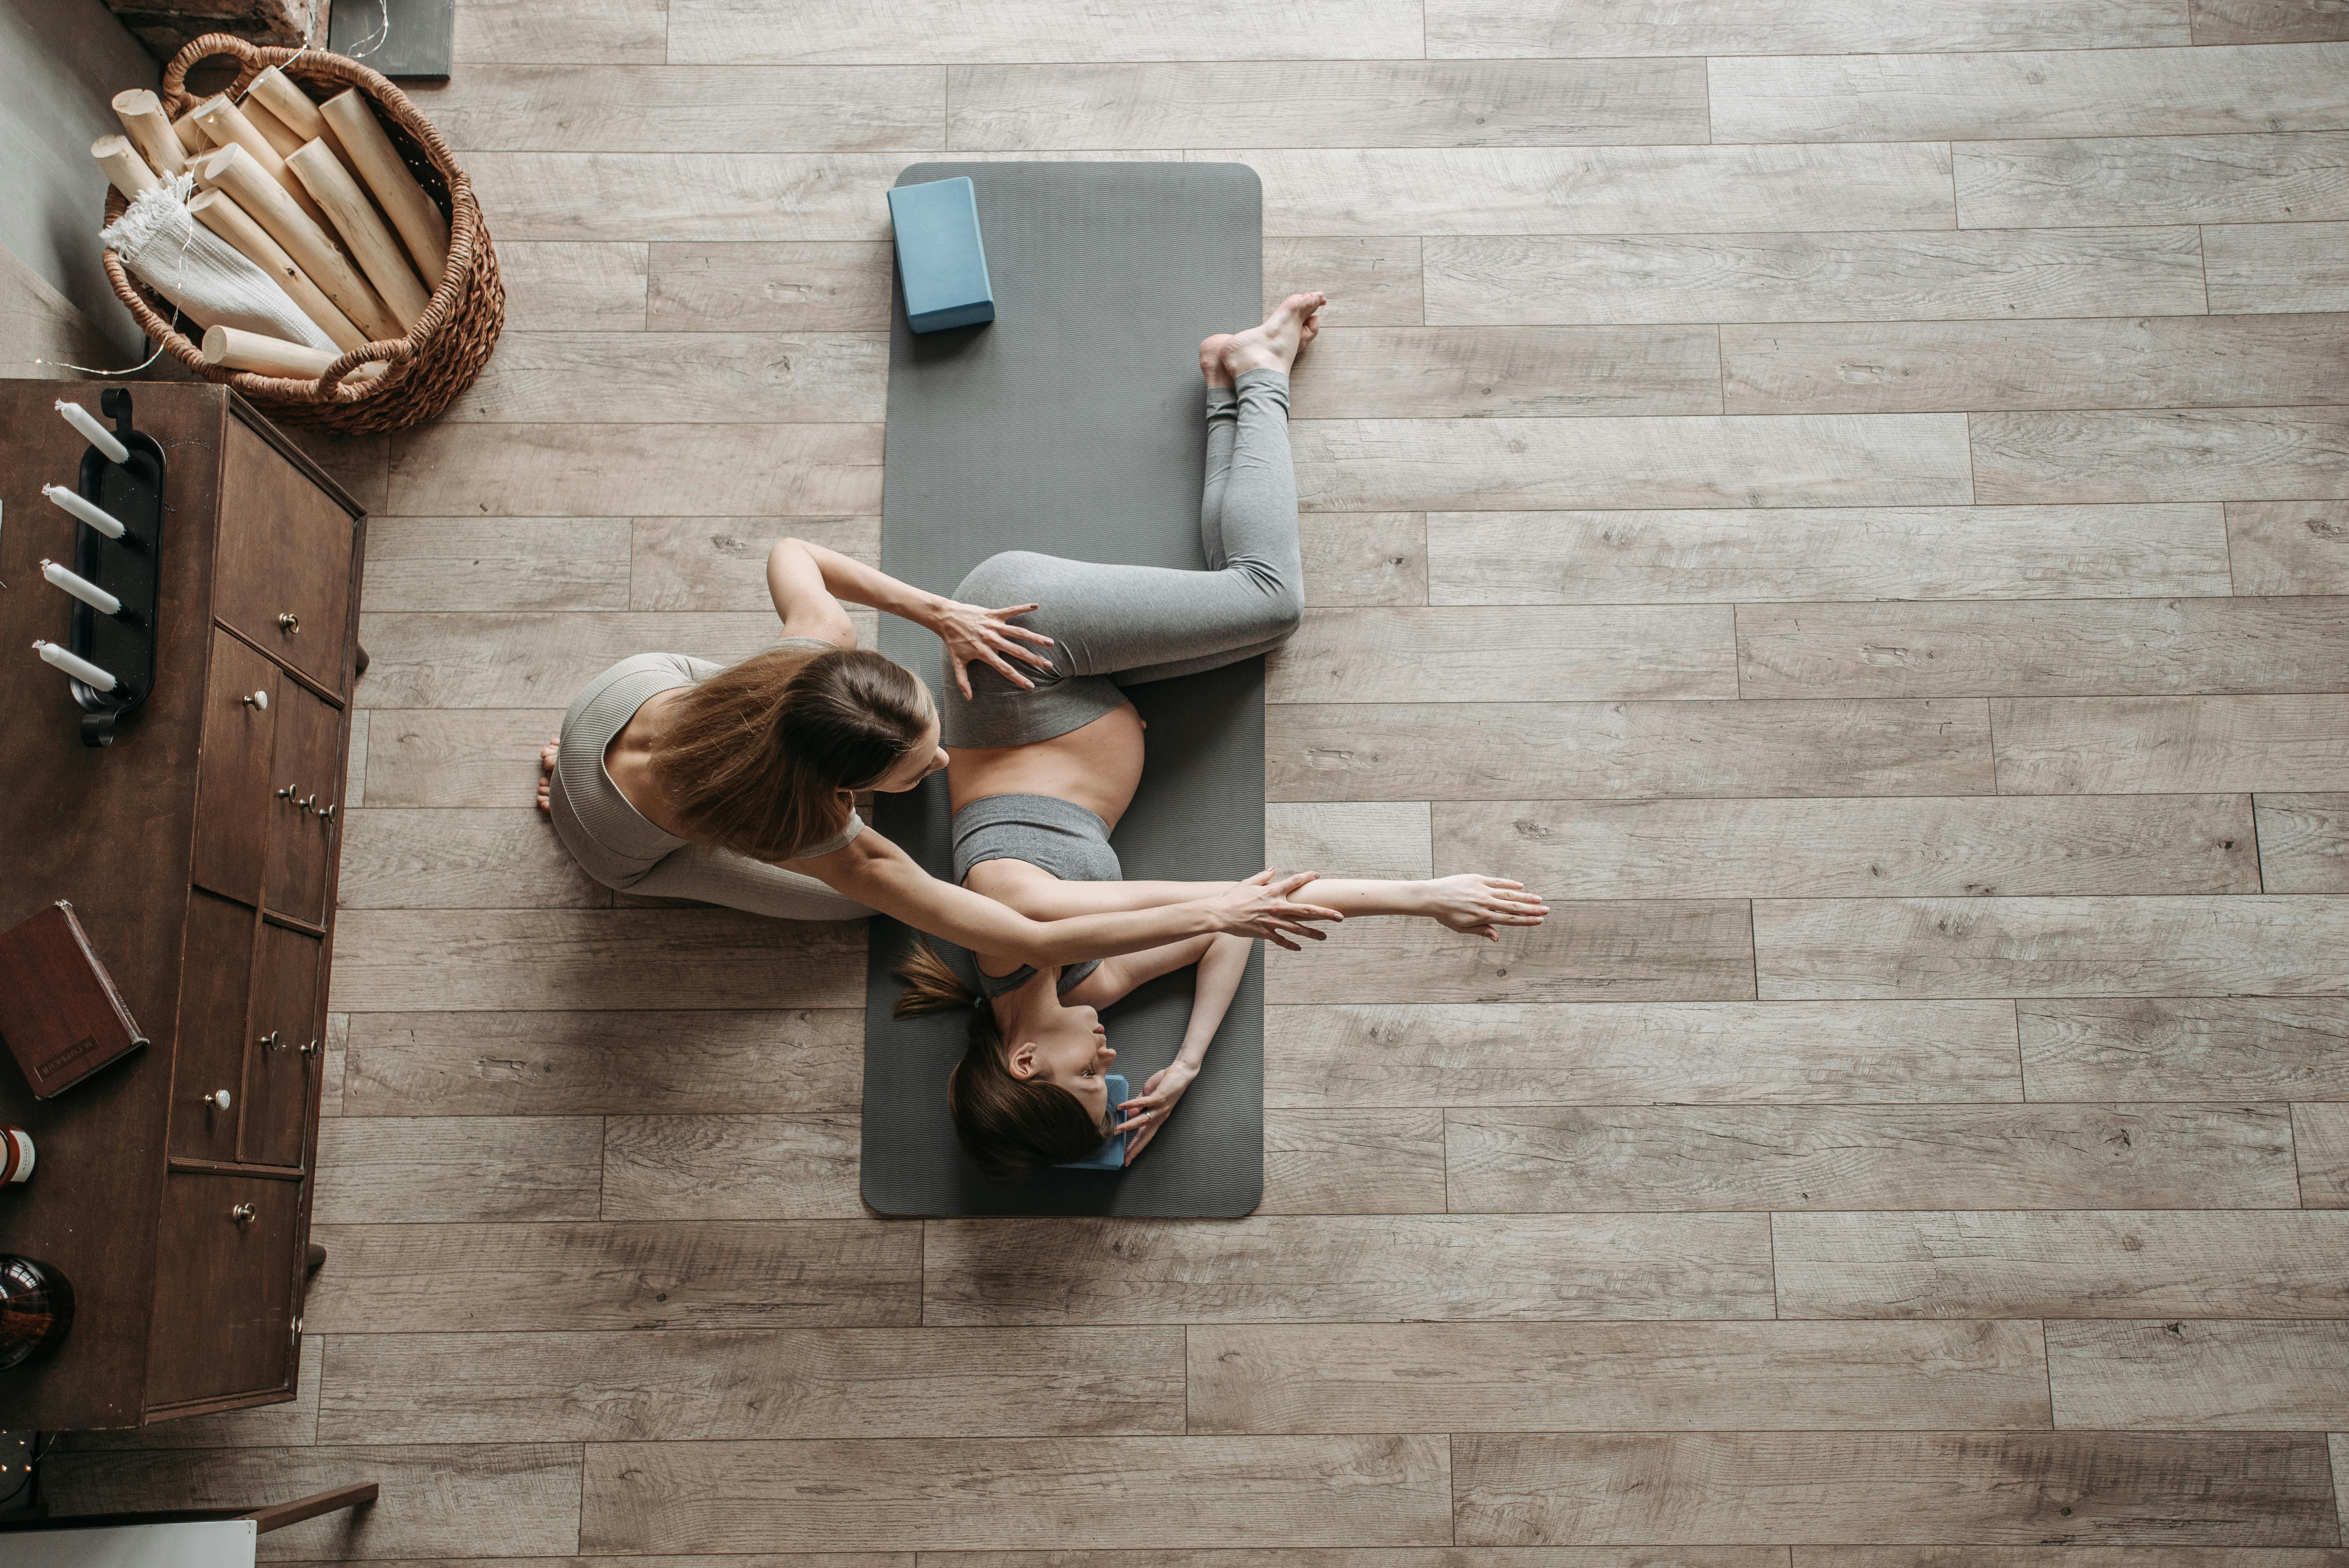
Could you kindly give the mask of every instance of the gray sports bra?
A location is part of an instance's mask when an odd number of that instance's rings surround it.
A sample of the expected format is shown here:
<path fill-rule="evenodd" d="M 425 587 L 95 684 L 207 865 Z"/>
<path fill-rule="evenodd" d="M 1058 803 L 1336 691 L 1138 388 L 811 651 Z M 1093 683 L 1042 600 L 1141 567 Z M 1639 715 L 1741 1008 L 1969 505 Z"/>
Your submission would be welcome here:
<path fill-rule="evenodd" d="M 1014 859 L 1036 865 L 1063 881 L 1107 882 L 1123 881 L 1122 866 L 1109 841 L 1109 826 L 1093 812 L 1059 798 L 1029 794 L 1009 794 L 981 798 L 955 813 L 952 827 L 955 878 L 961 884 L 974 866 L 990 860 Z M 1024 965 L 1008 975 L 995 977 L 978 971 L 979 990 L 988 998 L 1007 994 L 1030 981 L 1038 971 Z M 1061 968 L 1056 992 L 1063 995 L 1099 966 L 1098 959 Z"/>

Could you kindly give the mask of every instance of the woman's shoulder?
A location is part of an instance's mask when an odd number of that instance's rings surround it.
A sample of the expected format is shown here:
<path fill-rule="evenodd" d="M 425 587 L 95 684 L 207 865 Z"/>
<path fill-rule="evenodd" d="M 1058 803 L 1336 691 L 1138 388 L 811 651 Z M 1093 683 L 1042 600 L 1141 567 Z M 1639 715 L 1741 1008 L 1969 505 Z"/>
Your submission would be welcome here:
<path fill-rule="evenodd" d="M 867 825 L 858 812 L 852 808 L 844 825 L 839 832 L 819 844 L 799 851 L 792 859 L 812 859 L 833 853 L 846 847 L 864 832 Z"/>
<path fill-rule="evenodd" d="M 621 659 L 595 676 L 585 689 L 587 694 L 617 686 L 664 687 L 698 683 L 724 666 L 710 662 L 672 653 L 646 653 Z"/>
<path fill-rule="evenodd" d="M 675 653 L 657 652 L 633 655 L 620 660 L 599 674 L 589 684 L 583 696 L 622 685 L 643 696 L 660 690 L 705 682 L 729 666 L 725 664 Z M 834 645 L 817 638 L 787 637 L 779 639 L 775 646 L 796 651 L 823 652 L 834 651 Z"/>
<path fill-rule="evenodd" d="M 584 725 L 616 733 L 647 700 L 663 691 L 705 680 L 720 666 L 680 655 L 653 652 L 623 659 L 596 675 L 575 695 L 565 714 L 565 732 Z"/>

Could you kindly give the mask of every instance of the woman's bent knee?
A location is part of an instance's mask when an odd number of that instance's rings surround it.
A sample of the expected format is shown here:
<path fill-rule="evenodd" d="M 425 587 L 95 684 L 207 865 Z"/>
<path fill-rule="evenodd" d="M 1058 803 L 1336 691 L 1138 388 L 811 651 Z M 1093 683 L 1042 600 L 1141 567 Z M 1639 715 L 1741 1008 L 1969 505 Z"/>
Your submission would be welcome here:
<path fill-rule="evenodd" d="M 1271 610 L 1272 634 L 1285 640 L 1295 634 L 1301 624 L 1304 606 L 1301 585 L 1289 582 L 1277 596 Z"/>
<path fill-rule="evenodd" d="M 1294 634 L 1301 624 L 1305 601 L 1300 582 L 1285 574 L 1267 574 L 1257 579 L 1261 601 L 1247 639 L 1251 643 L 1285 641 Z"/>
<path fill-rule="evenodd" d="M 1030 591 L 1041 575 L 1035 563 L 1054 559 L 1026 551 L 1002 552 L 985 559 L 967 573 L 955 591 L 956 599 L 987 606 L 1028 602 L 1035 596 Z"/>

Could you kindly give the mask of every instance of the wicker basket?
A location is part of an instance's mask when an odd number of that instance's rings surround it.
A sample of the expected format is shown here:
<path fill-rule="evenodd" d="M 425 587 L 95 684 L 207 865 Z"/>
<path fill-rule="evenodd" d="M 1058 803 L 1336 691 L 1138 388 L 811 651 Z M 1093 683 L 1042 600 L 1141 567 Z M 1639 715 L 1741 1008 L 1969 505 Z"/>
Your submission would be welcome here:
<path fill-rule="evenodd" d="M 115 290 L 151 339 L 201 378 L 233 387 L 275 418 L 354 435 L 402 428 L 434 418 L 478 377 L 504 324 L 504 294 L 492 246 L 468 178 L 440 135 L 397 87 L 377 72 L 347 57 L 315 50 L 257 46 L 232 35 L 214 33 L 194 39 L 178 53 L 164 70 L 161 94 L 165 108 L 176 119 L 198 101 L 184 88 L 185 74 L 198 62 L 212 56 L 233 56 L 243 64 L 231 95 L 240 94 L 261 71 L 274 65 L 319 101 L 355 87 L 373 101 L 391 141 L 450 222 L 449 265 L 411 331 L 403 338 L 373 343 L 345 354 L 316 382 L 262 376 L 205 364 L 200 345 L 175 329 L 175 307 L 130 275 L 115 252 L 107 250 L 102 260 Z M 380 376 L 352 385 L 343 377 L 370 360 L 389 362 Z M 127 208 L 119 193 L 109 191 L 106 211 L 109 223 Z"/>

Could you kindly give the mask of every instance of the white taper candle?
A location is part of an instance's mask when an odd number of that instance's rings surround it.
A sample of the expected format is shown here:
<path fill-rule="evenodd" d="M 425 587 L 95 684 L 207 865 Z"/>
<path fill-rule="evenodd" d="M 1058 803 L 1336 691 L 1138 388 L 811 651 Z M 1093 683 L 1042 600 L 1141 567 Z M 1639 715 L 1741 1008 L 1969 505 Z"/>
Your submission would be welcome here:
<path fill-rule="evenodd" d="M 120 613 L 121 603 L 117 597 L 65 567 L 45 558 L 40 563 L 44 577 L 51 583 L 103 614 L 112 616 Z"/>
<path fill-rule="evenodd" d="M 55 644 L 37 640 L 31 645 L 44 661 L 77 678 L 100 692 L 112 692 L 119 682 L 112 674 Z"/>
<path fill-rule="evenodd" d="M 129 453 L 125 446 L 80 404 L 67 400 L 57 400 L 55 406 L 58 413 L 98 450 L 110 462 L 119 465 L 127 463 Z"/>
<path fill-rule="evenodd" d="M 57 485 L 44 485 L 43 493 L 54 504 L 110 539 L 121 539 L 126 531 L 124 525 L 102 510 L 76 492 Z"/>

